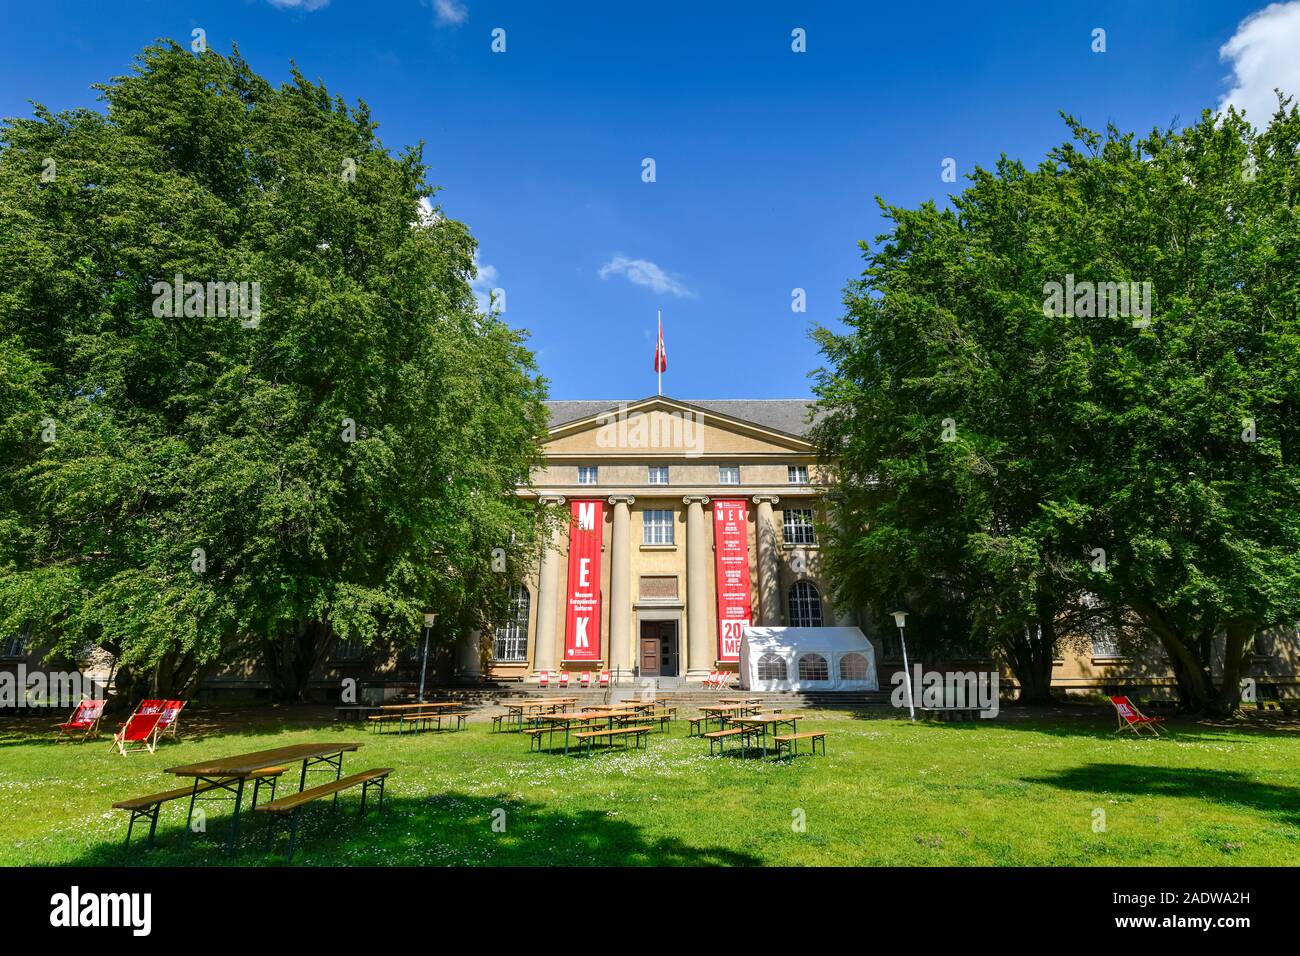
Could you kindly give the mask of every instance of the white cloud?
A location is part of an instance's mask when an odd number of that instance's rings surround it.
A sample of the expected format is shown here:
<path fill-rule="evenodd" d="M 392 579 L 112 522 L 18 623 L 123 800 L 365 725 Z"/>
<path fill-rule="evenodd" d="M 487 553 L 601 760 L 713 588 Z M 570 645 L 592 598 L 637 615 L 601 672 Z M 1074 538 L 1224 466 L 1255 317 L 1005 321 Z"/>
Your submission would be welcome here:
<path fill-rule="evenodd" d="M 330 0 L 268 0 L 271 6 L 281 9 L 285 9 L 300 10 L 306 12 L 311 12 L 328 6 Z"/>
<path fill-rule="evenodd" d="M 436 21 L 438 25 L 459 25 L 468 19 L 468 8 L 459 0 L 433 0 Z"/>
<path fill-rule="evenodd" d="M 1273 3 L 1242 20 L 1235 33 L 1220 49 L 1220 59 L 1231 62 L 1233 67 L 1232 89 L 1222 97 L 1218 108 L 1225 111 L 1230 104 L 1245 113 L 1256 129 L 1266 126 L 1277 107 L 1275 87 L 1290 95 L 1300 94 L 1300 0 L 1284 3 Z"/>
<path fill-rule="evenodd" d="M 499 274 L 497 268 L 489 264 L 481 263 L 477 249 L 474 256 L 474 265 L 477 273 L 476 277 L 471 283 L 479 311 L 486 314 L 492 304 L 491 295 L 492 289 L 499 287 Z"/>
<path fill-rule="evenodd" d="M 678 277 L 667 272 L 654 262 L 642 259 L 631 259 L 619 253 L 599 269 L 600 279 L 606 279 L 612 275 L 624 276 L 630 282 L 636 285 L 645 286 L 660 294 L 666 293 L 679 297 L 693 297 L 694 293 L 681 282 Z"/>
<path fill-rule="evenodd" d="M 429 226 L 441 219 L 441 214 L 434 209 L 428 197 L 419 197 L 418 224 L 421 226 Z"/>

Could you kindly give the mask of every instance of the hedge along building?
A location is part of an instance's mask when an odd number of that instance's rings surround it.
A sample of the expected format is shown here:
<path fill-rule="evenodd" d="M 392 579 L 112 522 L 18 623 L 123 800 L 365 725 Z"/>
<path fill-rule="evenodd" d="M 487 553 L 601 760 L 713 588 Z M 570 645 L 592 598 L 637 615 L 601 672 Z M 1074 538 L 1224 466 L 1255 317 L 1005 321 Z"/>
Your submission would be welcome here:
<path fill-rule="evenodd" d="M 815 626 L 854 623 L 851 612 L 833 607 L 829 584 L 821 577 L 815 523 L 823 514 L 825 489 L 819 484 L 815 450 L 806 436 L 811 403 L 803 400 L 751 400 L 683 401 L 657 396 L 635 401 L 553 401 L 544 464 L 527 493 L 559 507 L 568 518 L 547 543 L 536 570 L 512 590 L 514 618 L 495 632 L 486 660 L 489 678 L 528 678 L 543 672 L 609 670 L 619 677 L 700 680 L 716 669 L 737 670 L 742 629 L 751 624 Z M 472 646 L 463 660 L 472 668 Z"/>

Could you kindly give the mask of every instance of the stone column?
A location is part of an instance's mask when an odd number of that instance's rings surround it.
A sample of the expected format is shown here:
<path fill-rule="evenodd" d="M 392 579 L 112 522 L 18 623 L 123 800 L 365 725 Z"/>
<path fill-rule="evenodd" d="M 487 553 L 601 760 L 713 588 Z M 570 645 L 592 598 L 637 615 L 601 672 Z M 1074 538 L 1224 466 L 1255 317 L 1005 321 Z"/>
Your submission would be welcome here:
<path fill-rule="evenodd" d="M 556 622 L 562 567 L 562 556 L 559 549 L 561 529 L 557 527 L 548 536 L 545 542 L 539 572 L 537 603 L 537 621 L 533 660 L 535 672 L 556 670 Z M 562 496 L 542 497 L 541 503 L 562 505 L 566 502 Z"/>
<path fill-rule="evenodd" d="M 708 575 L 709 553 L 707 526 L 703 507 L 710 499 L 703 495 L 688 495 L 682 499 L 687 508 L 687 627 L 688 647 L 684 666 L 687 679 L 703 679 L 713 672 L 716 658 L 714 636 L 708 629 Z"/>
<path fill-rule="evenodd" d="M 757 506 L 756 527 L 758 572 L 759 576 L 759 626 L 780 626 L 782 622 L 780 591 L 780 550 L 773 515 L 773 505 L 779 503 L 779 497 L 774 495 L 759 495 L 752 499 Z"/>
<path fill-rule="evenodd" d="M 630 563 L 630 506 L 636 501 L 632 495 L 610 496 L 608 500 L 613 509 L 610 597 L 610 627 L 608 664 L 614 680 L 632 676 L 631 656 L 632 644 L 631 572 Z"/>

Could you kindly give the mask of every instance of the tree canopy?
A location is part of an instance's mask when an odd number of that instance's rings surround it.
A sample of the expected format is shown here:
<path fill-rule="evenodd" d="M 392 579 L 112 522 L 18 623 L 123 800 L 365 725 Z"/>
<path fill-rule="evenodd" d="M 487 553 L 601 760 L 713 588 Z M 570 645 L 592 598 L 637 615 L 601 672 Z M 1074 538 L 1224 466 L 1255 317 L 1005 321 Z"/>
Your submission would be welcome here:
<path fill-rule="evenodd" d="M 162 686 L 185 687 L 214 662 L 259 652 L 287 696 L 296 696 L 331 640 L 413 642 L 425 607 L 440 611 L 440 630 L 487 626 L 506 606 L 497 548 L 517 578 L 537 539 L 539 512 L 515 493 L 529 478 L 545 434 L 544 385 L 521 333 L 475 308 L 475 243 L 466 226 L 430 207 L 422 144 L 394 156 L 382 145 L 366 104 L 351 106 L 293 70 L 291 83 L 274 87 L 238 55 L 199 54 L 165 43 L 144 49 L 132 71 L 99 87 L 106 108 L 6 119 L 0 141 L 0 629 L 24 629 L 67 654 L 93 641 L 118 655 L 121 666 Z"/>
<path fill-rule="evenodd" d="M 862 244 L 867 268 L 845 293 L 847 333 L 816 330 L 827 364 L 818 374 L 817 394 L 826 414 L 815 432 L 842 494 L 839 525 L 829 528 L 828 566 L 844 596 L 882 610 L 898 594 L 965 605 L 974 639 L 1007 659 L 1029 699 L 1046 699 L 1055 647 L 1062 636 L 1110 625 L 1135 642 L 1154 635 L 1172 663 L 1185 704 L 1195 709 L 1229 710 L 1237 704 L 1241 668 L 1256 633 L 1300 619 L 1300 533 L 1297 400 L 1300 383 L 1300 234 L 1297 230 L 1300 116 L 1285 100 L 1265 130 L 1255 130 L 1241 115 L 1204 113 L 1194 126 L 1137 136 L 1110 128 L 1099 134 L 1066 117 L 1073 136 L 1033 170 L 1004 156 L 993 169 L 977 169 L 950 209 L 882 207 L 891 228 L 875 248 Z"/>

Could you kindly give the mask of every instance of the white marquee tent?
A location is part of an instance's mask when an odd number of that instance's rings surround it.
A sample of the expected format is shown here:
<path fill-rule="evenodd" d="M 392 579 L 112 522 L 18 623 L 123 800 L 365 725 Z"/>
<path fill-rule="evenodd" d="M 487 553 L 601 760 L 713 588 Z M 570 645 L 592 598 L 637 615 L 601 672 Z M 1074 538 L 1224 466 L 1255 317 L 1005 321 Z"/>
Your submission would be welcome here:
<path fill-rule="evenodd" d="M 752 627 L 746 629 L 740 651 L 740 669 L 741 685 L 744 689 L 758 691 L 805 690 L 854 691 L 879 690 L 873 647 L 858 627 Z"/>

